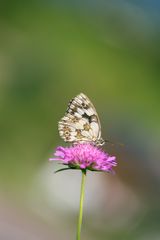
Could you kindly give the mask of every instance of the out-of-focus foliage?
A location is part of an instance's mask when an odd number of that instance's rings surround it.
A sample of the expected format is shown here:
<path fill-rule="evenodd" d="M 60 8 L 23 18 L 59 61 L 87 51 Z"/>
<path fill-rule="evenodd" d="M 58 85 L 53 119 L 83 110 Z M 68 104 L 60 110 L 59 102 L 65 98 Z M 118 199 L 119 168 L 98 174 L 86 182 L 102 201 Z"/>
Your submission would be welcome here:
<path fill-rule="evenodd" d="M 102 124 L 102 133 L 103 137 L 115 142 L 115 146 L 107 145 L 106 150 L 117 156 L 118 164 L 115 176 L 103 174 L 89 174 L 86 195 L 83 239 L 123 239 L 128 240 L 159 239 L 160 235 L 159 227 L 160 215 L 160 209 L 159 205 L 160 197 L 159 189 L 160 177 L 159 171 L 160 165 L 159 159 L 160 121 L 159 107 L 160 97 L 159 91 L 160 87 L 160 50 L 159 13 L 160 7 L 157 1 L 97 1 L 60 1 L 20 1 L 2 1 L 0 9 L 0 133 L 0 187 L 1 195 L 0 202 L 1 216 L 0 239 L 74 239 L 79 197 L 79 190 L 80 178 L 79 173 L 60 173 L 54 176 L 53 171 L 59 166 L 47 162 L 54 148 L 63 142 L 59 137 L 57 130 L 57 122 L 64 114 L 68 101 L 78 93 L 83 92 L 92 100 L 100 116 Z M 116 142 L 124 143 L 124 147 L 120 147 Z"/>

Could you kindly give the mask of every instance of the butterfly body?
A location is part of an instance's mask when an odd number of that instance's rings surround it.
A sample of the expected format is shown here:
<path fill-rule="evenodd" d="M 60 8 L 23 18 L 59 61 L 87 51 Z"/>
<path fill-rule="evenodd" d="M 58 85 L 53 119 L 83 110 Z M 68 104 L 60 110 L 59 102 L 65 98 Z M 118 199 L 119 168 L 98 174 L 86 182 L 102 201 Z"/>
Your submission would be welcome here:
<path fill-rule="evenodd" d="M 91 143 L 91 144 L 99 146 L 104 144 L 106 142 L 102 139 L 101 134 L 101 128 L 100 121 L 98 115 L 94 106 L 87 96 L 85 94 L 81 93 L 78 95 L 69 102 L 67 110 L 64 117 L 59 121 L 58 126 L 59 133 L 62 138 L 65 142 L 69 142 L 74 144 L 83 143 Z"/>

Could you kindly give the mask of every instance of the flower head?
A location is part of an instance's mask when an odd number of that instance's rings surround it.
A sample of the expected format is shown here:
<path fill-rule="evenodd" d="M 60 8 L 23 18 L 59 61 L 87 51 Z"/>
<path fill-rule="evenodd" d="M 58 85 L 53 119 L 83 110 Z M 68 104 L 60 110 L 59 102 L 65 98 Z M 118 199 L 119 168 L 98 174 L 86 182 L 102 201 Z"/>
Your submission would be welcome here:
<path fill-rule="evenodd" d="M 95 146 L 88 143 L 84 143 L 82 144 L 78 144 L 73 146 L 67 147 L 62 147 L 60 146 L 56 148 L 56 152 L 53 154 L 57 157 L 55 158 L 50 158 L 50 160 L 61 160 L 64 165 L 68 165 L 69 168 L 80 169 L 84 169 L 94 171 L 102 171 L 111 172 L 113 167 L 117 165 L 115 156 L 111 156 L 107 153 L 105 152 L 101 149 Z"/>

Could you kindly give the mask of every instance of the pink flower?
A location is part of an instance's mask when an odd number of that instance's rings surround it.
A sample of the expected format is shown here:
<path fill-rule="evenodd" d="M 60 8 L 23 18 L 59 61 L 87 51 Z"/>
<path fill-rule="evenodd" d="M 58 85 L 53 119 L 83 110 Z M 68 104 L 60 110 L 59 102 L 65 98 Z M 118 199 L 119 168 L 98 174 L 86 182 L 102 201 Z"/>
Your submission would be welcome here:
<path fill-rule="evenodd" d="M 62 147 L 60 146 L 56 148 L 56 152 L 53 154 L 57 157 L 55 158 L 50 158 L 50 160 L 61 160 L 64 165 L 68 165 L 69 168 L 78 169 L 84 169 L 94 171 L 102 171 L 111 172 L 113 167 L 117 165 L 116 158 L 115 156 L 111 156 L 107 153 L 105 152 L 101 149 L 95 146 L 88 143 L 83 143 L 85 144 L 80 144 L 69 147 Z"/>

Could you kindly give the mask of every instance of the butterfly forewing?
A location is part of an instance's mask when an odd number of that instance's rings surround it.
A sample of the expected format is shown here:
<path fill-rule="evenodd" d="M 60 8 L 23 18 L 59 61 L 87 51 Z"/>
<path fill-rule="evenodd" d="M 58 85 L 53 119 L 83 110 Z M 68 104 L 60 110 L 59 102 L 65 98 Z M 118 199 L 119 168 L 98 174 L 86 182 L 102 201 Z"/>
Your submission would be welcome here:
<path fill-rule="evenodd" d="M 94 106 L 93 105 L 87 96 L 82 93 L 73 98 L 69 103 L 65 116 L 59 121 L 58 127 L 60 135 L 63 139 L 64 141 L 69 142 L 77 143 L 82 142 L 90 142 L 95 143 L 102 139 L 101 138 L 101 128 L 99 118 Z"/>

